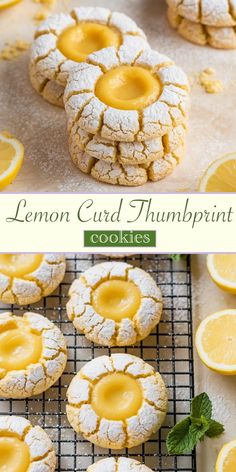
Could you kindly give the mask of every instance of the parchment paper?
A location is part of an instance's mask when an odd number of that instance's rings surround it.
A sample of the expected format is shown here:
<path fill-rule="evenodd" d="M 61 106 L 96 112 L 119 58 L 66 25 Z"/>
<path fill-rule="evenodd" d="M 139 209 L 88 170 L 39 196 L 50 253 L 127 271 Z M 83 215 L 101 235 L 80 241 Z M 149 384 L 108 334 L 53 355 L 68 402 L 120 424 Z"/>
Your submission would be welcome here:
<path fill-rule="evenodd" d="M 236 385 L 236 376 L 230 377 L 220 375 L 211 371 L 202 364 L 196 352 L 195 353 L 195 386 L 196 394 L 205 391 L 208 393 L 213 402 L 214 418 L 225 425 L 225 433 L 217 439 L 205 439 L 198 448 L 197 460 L 198 472 L 214 472 L 217 455 L 224 443 L 236 439 L 236 403 L 235 399 Z M 228 294 L 216 286 L 209 276 L 206 266 L 206 256 L 202 255 L 192 256 L 193 304 L 193 321 L 194 335 L 201 320 L 210 314 L 228 308 L 236 308 L 236 296 Z"/>
<path fill-rule="evenodd" d="M 16 181 L 5 191 L 10 192 L 38 192 L 116 192 L 158 192 L 195 191 L 199 177 L 211 161 L 226 153 L 236 151 L 236 139 L 235 135 L 236 121 L 236 50 L 224 51 L 194 45 L 183 40 L 167 24 L 165 2 L 161 0 L 100 0 L 82 1 L 59 0 L 55 10 L 67 10 L 76 5 L 93 5 L 104 6 L 124 12 L 132 16 L 145 31 L 153 48 L 169 55 L 183 68 L 193 81 L 192 96 L 192 105 L 187 155 L 183 163 L 166 179 L 157 183 L 149 183 L 142 187 L 130 188 L 102 184 L 79 172 L 70 161 L 67 144 L 66 119 L 64 111 L 44 102 L 32 89 L 28 77 L 28 53 L 11 62 L 0 61 L 0 130 L 7 129 L 21 139 L 25 146 L 26 152 L 24 165 Z M 0 48 L 7 41 L 12 41 L 18 38 L 31 41 L 35 27 L 32 17 L 40 7 L 31 0 L 23 0 L 21 4 L 0 13 Z M 217 95 L 206 94 L 193 77 L 206 67 L 213 67 L 218 78 L 224 81 L 224 91 Z"/>

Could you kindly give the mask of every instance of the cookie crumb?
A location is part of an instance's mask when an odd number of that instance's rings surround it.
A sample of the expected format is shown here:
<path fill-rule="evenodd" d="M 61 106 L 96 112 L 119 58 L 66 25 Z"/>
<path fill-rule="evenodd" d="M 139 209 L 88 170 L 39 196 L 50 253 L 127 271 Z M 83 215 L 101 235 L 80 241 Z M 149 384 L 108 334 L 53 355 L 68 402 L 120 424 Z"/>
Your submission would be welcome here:
<path fill-rule="evenodd" d="M 34 19 L 36 23 L 40 23 L 40 22 L 45 20 L 49 15 L 50 14 L 50 10 L 44 9 L 42 9 L 37 12 L 36 13 L 33 18 Z"/>
<path fill-rule="evenodd" d="M 207 68 L 200 72 L 198 76 L 199 82 L 202 87 L 205 91 L 207 93 L 214 94 L 219 93 L 224 89 L 223 84 L 221 80 L 215 78 L 215 73 L 214 69 L 210 68 Z"/>
<path fill-rule="evenodd" d="M 33 20 L 34 18 L 36 24 L 40 23 L 42 21 L 46 20 L 50 14 L 51 14 L 56 2 L 56 0 L 33 0 L 34 2 L 42 6 L 42 8 L 37 11 L 33 17 Z"/>
<path fill-rule="evenodd" d="M 5 43 L 5 44 L 3 48 L 0 52 L 0 60 L 11 60 L 16 58 L 22 54 L 29 49 L 30 45 L 30 43 L 26 41 L 20 39 L 10 43 L 11 42 Z"/>

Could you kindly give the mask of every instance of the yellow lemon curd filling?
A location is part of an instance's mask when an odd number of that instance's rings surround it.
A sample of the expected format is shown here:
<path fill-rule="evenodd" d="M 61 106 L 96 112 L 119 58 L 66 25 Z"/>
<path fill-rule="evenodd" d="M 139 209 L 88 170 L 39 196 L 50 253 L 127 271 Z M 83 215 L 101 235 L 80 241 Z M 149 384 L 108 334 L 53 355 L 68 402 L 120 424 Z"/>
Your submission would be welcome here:
<path fill-rule="evenodd" d="M 0 472 L 26 472 L 30 465 L 30 454 L 29 450 L 28 445 L 16 437 L 12 435 L 8 435 L 4 433 L 3 436 L 0 436 Z"/>
<path fill-rule="evenodd" d="M 108 318 L 118 322 L 124 318 L 128 318 L 132 319 L 138 310 L 141 302 L 141 294 L 139 288 L 132 282 L 120 280 L 110 280 L 101 283 L 93 292 L 92 300 L 92 304 L 96 312 L 105 318 Z"/>
<path fill-rule="evenodd" d="M 0 254 L 0 272 L 7 276 L 14 277 L 22 277 L 34 271 L 38 268 L 42 261 L 42 254 Z"/>
<path fill-rule="evenodd" d="M 24 369 L 31 364 L 34 364 L 38 362 L 41 356 L 42 348 L 42 340 L 40 334 L 36 334 L 32 331 L 28 322 L 16 316 L 0 333 L 0 370 L 6 371 L 19 370 Z"/>
<path fill-rule="evenodd" d="M 93 409 L 99 417 L 117 421 L 126 419 L 137 414 L 142 404 L 142 390 L 137 380 L 126 374 L 122 373 L 113 373 L 104 377 L 97 382 L 93 388 L 91 401 Z"/>
<path fill-rule="evenodd" d="M 131 110 L 140 110 L 148 106 L 156 101 L 160 95 L 161 91 L 161 84 L 157 77 L 151 72 L 144 68 L 139 66 L 123 65 L 110 70 L 98 79 L 95 90 L 96 96 L 104 103 L 116 109 Z"/>
<path fill-rule="evenodd" d="M 82 22 L 77 25 L 67 28 L 59 37 L 57 45 L 62 54 L 66 57 L 77 62 L 84 62 L 89 54 L 104 48 L 113 46 L 117 49 L 121 44 L 121 40 L 120 33 L 115 28 L 97 23 L 89 22 Z"/>

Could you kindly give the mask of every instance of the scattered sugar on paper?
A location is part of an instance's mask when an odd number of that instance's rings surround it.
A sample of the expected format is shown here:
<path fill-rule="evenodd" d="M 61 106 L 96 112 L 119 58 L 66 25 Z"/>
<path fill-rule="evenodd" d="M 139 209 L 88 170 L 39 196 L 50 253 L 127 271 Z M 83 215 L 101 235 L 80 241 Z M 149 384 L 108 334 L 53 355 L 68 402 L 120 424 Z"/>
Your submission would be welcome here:
<path fill-rule="evenodd" d="M 20 39 L 13 42 L 6 42 L 3 48 L 0 52 L 0 60 L 11 60 L 16 58 L 22 54 L 29 49 L 30 45 L 30 43 L 26 41 Z"/>
<path fill-rule="evenodd" d="M 33 18 L 37 23 L 41 23 L 40 22 L 45 20 L 49 15 L 50 12 L 46 9 L 42 9 L 35 13 L 35 14 Z"/>
<path fill-rule="evenodd" d="M 224 89 L 223 84 L 221 80 L 215 78 L 215 73 L 214 69 L 210 68 L 206 68 L 199 73 L 198 78 L 200 84 L 205 91 L 206 93 L 215 94 L 220 92 Z"/>

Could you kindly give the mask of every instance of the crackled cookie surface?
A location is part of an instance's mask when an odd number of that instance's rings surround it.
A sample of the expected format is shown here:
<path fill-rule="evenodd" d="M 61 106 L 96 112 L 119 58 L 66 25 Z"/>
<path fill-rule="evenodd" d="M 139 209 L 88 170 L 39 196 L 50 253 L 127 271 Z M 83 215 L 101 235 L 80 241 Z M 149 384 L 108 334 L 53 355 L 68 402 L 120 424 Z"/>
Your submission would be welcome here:
<path fill-rule="evenodd" d="M 37 302 L 43 297 L 48 295 L 56 289 L 63 279 L 65 272 L 66 265 L 64 255 L 54 254 L 0 254 L 0 300 L 5 303 L 23 305 Z"/>
<path fill-rule="evenodd" d="M 230 27 L 236 25 L 236 1 L 234 0 L 167 0 L 169 7 L 178 15 L 195 23 L 199 23 L 203 25 L 218 27 Z"/>
<path fill-rule="evenodd" d="M 67 393 L 68 402 L 67 411 L 68 420 L 76 432 L 80 433 L 91 442 L 102 447 L 116 449 L 121 449 L 125 447 L 134 447 L 148 440 L 161 426 L 165 418 L 167 407 L 167 394 L 165 386 L 160 374 L 154 371 L 153 367 L 137 357 L 127 354 L 114 354 L 110 356 L 101 356 L 87 363 L 72 380 Z"/>
<path fill-rule="evenodd" d="M 45 471 L 50 472 L 54 471 L 56 467 L 56 455 L 51 441 L 46 432 L 38 426 L 33 427 L 27 419 L 17 416 L 0 416 L 0 470 L 3 472 L 41 472 Z"/>
<path fill-rule="evenodd" d="M 78 150 L 77 144 L 73 140 L 69 142 L 70 153 L 74 163 L 78 169 L 84 173 L 89 174 L 96 180 L 109 184 L 113 184 L 127 186 L 140 186 L 145 184 L 148 180 L 153 181 L 158 181 L 166 177 L 171 173 L 172 173 L 176 166 L 183 158 L 185 154 L 185 145 L 180 146 L 179 148 L 172 152 L 167 152 L 163 157 L 152 162 L 146 165 L 145 164 L 139 165 L 122 164 L 118 162 L 113 163 L 96 159 L 85 152 Z"/>
<path fill-rule="evenodd" d="M 90 466 L 87 470 L 87 472 L 152 472 L 150 468 L 149 468 L 137 461 L 133 459 L 132 459 L 124 457 L 117 458 L 112 457 L 105 459 L 101 460 Z"/>
<path fill-rule="evenodd" d="M 76 160 L 76 153 L 81 151 L 85 152 L 96 159 L 111 163 L 117 162 L 121 164 L 136 165 L 146 165 L 154 161 L 165 157 L 165 154 L 169 154 L 185 144 L 187 129 L 186 125 L 184 124 L 174 127 L 169 133 L 157 138 L 141 142 L 136 141 L 132 142 L 121 142 L 108 140 L 103 138 L 99 135 L 94 135 L 83 130 L 78 126 L 78 122 L 73 124 L 69 123 L 68 127 L 69 135 L 69 147 L 72 155 Z"/>
<path fill-rule="evenodd" d="M 118 345 L 123 346 L 129 345 L 141 340 L 148 336 L 154 327 L 159 323 L 162 311 L 162 296 L 160 290 L 151 276 L 140 268 L 136 268 L 126 263 L 113 261 L 97 264 L 83 273 L 80 278 L 75 280 L 72 285 L 69 292 L 70 299 L 67 305 L 67 312 L 76 329 L 82 331 L 88 339 L 99 344 L 110 346 Z"/>
<path fill-rule="evenodd" d="M 189 41 L 203 46 L 207 44 L 215 48 L 224 49 L 236 49 L 236 26 L 232 27 L 222 27 L 206 26 L 202 24 L 193 22 L 177 14 L 173 9 L 169 8 L 168 11 L 168 18 L 170 23 L 173 28 L 177 29 L 178 33 L 183 37 Z"/>
<path fill-rule="evenodd" d="M 66 14 L 62 13 L 53 15 L 50 17 L 38 27 L 32 47 L 30 72 L 33 85 L 37 90 L 33 75 L 32 69 L 39 83 L 39 76 L 43 79 L 39 90 L 42 95 L 45 95 L 45 89 L 48 85 L 48 81 L 54 81 L 64 87 L 66 84 L 68 74 L 78 63 L 86 61 L 87 56 L 93 52 L 111 46 L 117 47 L 124 45 L 135 50 L 139 47 L 149 47 L 144 34 L 142 31 L 131 18 L 122 13 L 112 12 L 109 9 L 97 7 L 79 7 Z"/>
<path fill-rule="evenodd" d="M 64 87 L 60 84 L 53 80 L 46 79 L 37 69 L 34 63 L 30 63 L 29 70 L 30 77 L 31 83 L 34 89 L 48 102 L 54 105 L 59 107 L 64 108 L 64 103 L 63 99 L 64 91 Z"/>
<path fill-rule="evenodd" d="M 47 319 L 40 315 L 31 312 L 25 313 L 22 317 L 16 316 L 9 312 L 0 314 L 0 396 L 8 398 L 25 398 L 42 393 L 55 383 L 62 374 L 66 364 L 67 359 L 66 346 L 64 338 L 60 330 Z"/>
<path fill-rule="evenodd" d="M 188 116 L 189 96 L 189 89 L 188 80 L 184 72 L 179 68 L 167 57 L 149 49 L 139 50 L 122 46 L 118 51 L 114 48 L 107 48 L 87 56 L 87 63 L 78 64 L 77 68 L 69 75 L 64 97 L 66 110 L 72 123 L 76 122 L 81 129 L 93 134 L 98 134 L 103 138 L 110 140 L 127 142 L 140 141 L 160 137 L 176 126 L 185 124 Z"/>

